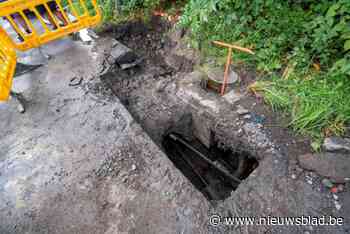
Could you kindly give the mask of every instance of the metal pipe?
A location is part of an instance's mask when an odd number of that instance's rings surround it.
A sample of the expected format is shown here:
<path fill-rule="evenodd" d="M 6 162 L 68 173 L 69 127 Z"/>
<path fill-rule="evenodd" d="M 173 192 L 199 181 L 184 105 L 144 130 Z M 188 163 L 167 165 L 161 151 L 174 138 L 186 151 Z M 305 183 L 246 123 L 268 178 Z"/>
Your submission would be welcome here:
<path fill-rule="evenodd" d="M 235 45 L 230 44 L 223 42 L 217 41 L 213 41 L 214 44 L 225 47 L 234 49 L 239 50 L 243 52 L 249 53 L 250 54 L 254 54 L 252 55 L 256 54 L 251 50 L 247 48 L 245 48 Z"/>
<path fill-rule="evenodd" d="M 190 150 L 194 152 L 209 164 L 211 165 L 231 179 L 239 183 L 243 182 L 242 181 L 236 177 L 232 175 L 225 169 L 220 167 L 211 160 L 207 158 L 207 157 L 180 138 L 173 134 L 170 134 L 169 137 L 170 137 L 175 141 L 177 141 L 189 148 Z"/>
<path fill-rule="evenodd" d="M 221 95 L 223 96 L 225 93 L 225 91 L 228 79 L 229 72 L 232 59 L 232 48 L 229 48 L 229 50 L 227 58 L 226 66 L 225 68 L 224 79 L 221 89 Z"/>

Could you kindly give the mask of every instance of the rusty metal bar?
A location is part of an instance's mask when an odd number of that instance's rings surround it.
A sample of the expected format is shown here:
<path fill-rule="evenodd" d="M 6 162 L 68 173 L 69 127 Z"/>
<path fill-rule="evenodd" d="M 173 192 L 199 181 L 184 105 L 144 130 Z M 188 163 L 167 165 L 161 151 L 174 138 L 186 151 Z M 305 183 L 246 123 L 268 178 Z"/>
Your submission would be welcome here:
<path fill-rule="evenodd" d="M 247 48 L 242 47 L 235 45 L 230 44 L 223 42 L 217 41 L 213 41 L 214 44 L 225 47 L 234 49 L 244 52 L 254 55 L 255 53 L 251 50 Z"/>
<path fill-rule="evenodd" d="M 229 172 L 226 169 L 222 168 L 216 164 L 216 163 L 209 159 L 204 155 L 196 149 L 180 138 L 173 134 L 170 134 L 169 137 L 170 137 L 175 141 L 177 141 L 184 145 L 199 156 L 200 157 L 209 164 L 221 172 L 226 176 L 236 182 L 241 183 L 242 181 L 236 177 L 234 176 Z"/>
<path fill-rule="evenodd" d="M 226 86 L 227 84 L 228 78 L 230 67 L 232 60 L 232 49 L 230 46 L 227 58 L 226 66 L 225 68 L 224 79 L 221 89 L 221 95 L 224 95 L 225 93 Z"/>
<path fill-rule="evenodd" d="M 227 84 L 229 72 L 229 69 L 232 62 L 232 59 L 233 49 L 248 53 L 254 55 L 255 53 L 251 50 L 247 48 L 242 47 L 235 45 L 234 45 L 219 41 L 213 41 L 213 44 L 224 47 L 228 48 L 228 54 L 225 67 L 224 80 L 221 89 L 221 93 L 222 97 L 225 93 L 225 91 Z"/>

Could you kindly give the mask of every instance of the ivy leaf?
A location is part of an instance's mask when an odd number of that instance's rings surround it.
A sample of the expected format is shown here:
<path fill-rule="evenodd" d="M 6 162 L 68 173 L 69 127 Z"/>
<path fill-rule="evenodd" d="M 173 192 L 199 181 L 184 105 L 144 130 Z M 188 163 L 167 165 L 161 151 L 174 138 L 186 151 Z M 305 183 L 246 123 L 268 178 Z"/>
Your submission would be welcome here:
<path fill-rule="evenodd" d="M 334 17 L 336 15 L 336 11 L 339 9 L 340 5 L 341 4 L 335 4 L 331 6 L 327 12 L 326 17 Z"/>
<path fill-rule="evenodd" d="M 340 38 L 343 39 L 350 39 L 350 32 L 342 34 Z"/>
<path fill-rule="evenodd" d="M 344 45 L 344 51 L 346 51 L 350 50 L 350 40 L 347 40 Z"/>
<path fill-rule="evenodd" d="M 211 4 L 211 8 L 215 13 L 217 10 L 217 2 L 216 1 L 212 1 Z"/>

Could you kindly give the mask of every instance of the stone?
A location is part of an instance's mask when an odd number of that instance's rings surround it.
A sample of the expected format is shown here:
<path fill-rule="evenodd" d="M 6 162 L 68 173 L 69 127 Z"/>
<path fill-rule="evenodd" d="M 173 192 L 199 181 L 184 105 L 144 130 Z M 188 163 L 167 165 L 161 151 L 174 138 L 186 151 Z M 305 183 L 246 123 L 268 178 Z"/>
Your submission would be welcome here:
<path fill-rule="evenodd" d="M 251 119 L 251 115 L 247 114 L 246 115 L 245 114 L 243 118 L 247 120 Z M 260 127 L 258 126 L 257 126 L 258 128 Z"/>
<path fill-rule="evenodd" d="M 230 104 L 232 104 L 232 105 L 239 101 L 241 99 L 242 95 L 237 92 L 238 91 L 232 90 L 231 91 L 227 93 L 223 96 L 224 100 Z"/>
<path fill-rule="evenodd" d="M 78 77 L 74 76 L 76 77 L 71 78 L 69 82 L 69 86 L 78 86 L 82 83 L 83 79 L 82 77 Z"/>
<path fill-rule="evenodd" d="M 338 190 L 339 192 L 343 192 L 344 190 L 344 185 L 340 184 L 339 186 L 338 184 Z"/>
<path fill-rule="evenodd" d="M 329 137 L 324 140 L 323 147 L 326 151 L 330 152 L 349 153 L 350 153 L 350 139 L 346 138 L 336 137 Z"/>
<path fill-rule="evenodd" d="M 302 168 L 313 171 L 322 176 L 328 178 L 331 182 L 336 183 L 345 183 L 350 177 L 350 157 L 346 155 L 342 154 L 328 153 L 320 153 L 318 154 L 309 154 L 299 155 L 298 158 L 299 163 Z"/>
<path fill-rule="evenodd" d="M 120 64 L 121 69 L 124 70 L 134 67 L 138 65 L 142 62 L 143 62 L 143 59 L 141 58 L 134 60 L 134 62 Z"/>
<path fill-rule="evenodd" d="M 246 109 L 239 105 L 238 104 L 236 112 L 240 115 L 245 115 L 249 113 L 249 110 Z"/>
<path fill-rule="evenodd" d="M 244 133 L 242 129 L 239 129 L 237 132 L 237 136 L 239 137 L 243 136 Z"/>
<path fill-rule="evenodd" d="M 117 59 L 121 57 L 130 52 L 132 52 L 132 50 L 123 44 L 116 40 L 114 40 L 112 46 L 112 50 L 111 48 L 110 55 L 115 59 Z"/>
<path fill-rule="evenodd" d="M 83 29 L 78 32 L 78 33 L 81 40 L 82 41 L 85 43 L 89 44 L 90 43 L 94 40 L 90 37 L 89 32 L 87 29 Z"/>
<path fill-rule="evenodd" d="M 336 209 L 339 210 L 340 210 L 342 206 L 341 206 L 339 202 L 335 200 L 334 202 L 335 206 Z"/>
<path fill-rule="evenodd" d="M 142 59 L 139 59 L 135 53 L 132 50 L 121 43 L 119 41 L 115 40 L 112 45 L 112 47 L 110 53 L 110 57 L 108 61 L 111 65 L 117 63 L 122 69 L 126 69 L 137 65 L 142 62 Z"/>
<path fill-rule="evenodd" d="M 17 108 L 18 112 L 22 114 L 25 113 L 25 108 L 23 104 L 22 103 L 18 103 Z"/>
<path fill-rule="evenodd" d="M 135 164 L 133 164 L 131 168 L 132 171 L 135 171 L 137 168 Z"/>

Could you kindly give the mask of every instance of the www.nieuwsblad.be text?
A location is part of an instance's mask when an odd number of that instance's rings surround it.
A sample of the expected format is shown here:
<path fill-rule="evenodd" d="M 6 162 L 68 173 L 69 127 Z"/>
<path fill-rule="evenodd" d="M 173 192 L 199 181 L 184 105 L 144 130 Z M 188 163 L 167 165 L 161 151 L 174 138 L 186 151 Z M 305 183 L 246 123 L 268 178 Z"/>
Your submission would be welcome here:
<path fill-rule="evenodd" d="M 341 217 L 323 216 L 316 217 L 312 216 L 286 217 L 276 217 L 272 216 L 260 217 L 223 217 L 219 215 L 215 214 L 209 217 L 209 221 L 210 225 L 215 226 L 223 225 L 236 227 L 241 226 L 251 226 L 255 225 L 266 226 L 340 226 L 344 224 L 344 218 Z"/>

